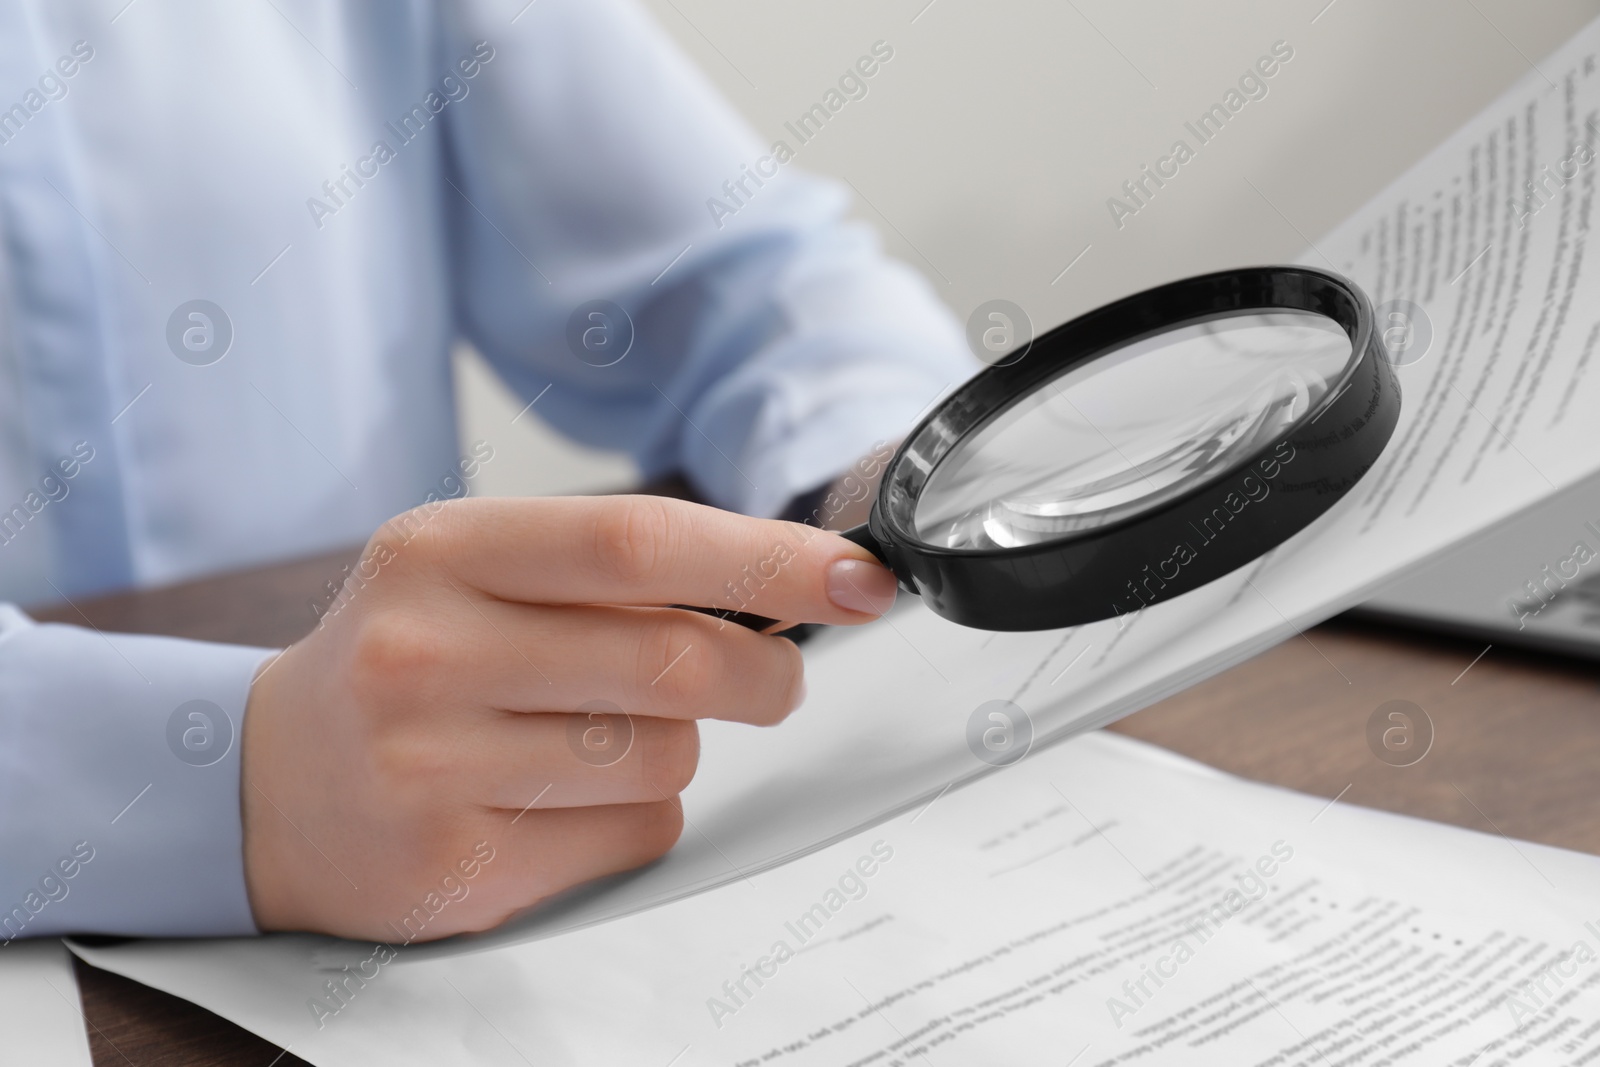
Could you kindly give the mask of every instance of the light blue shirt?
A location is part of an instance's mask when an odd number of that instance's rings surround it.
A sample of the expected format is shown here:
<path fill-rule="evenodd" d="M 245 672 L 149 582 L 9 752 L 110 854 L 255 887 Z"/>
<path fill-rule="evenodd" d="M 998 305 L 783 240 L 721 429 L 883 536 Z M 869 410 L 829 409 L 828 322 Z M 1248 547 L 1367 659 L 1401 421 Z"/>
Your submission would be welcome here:
<path fill-rule="evenodd" d="M 975 368 L 954 322 L 918 275 L 882 256 L 870 231 L 841 219 L 849 201 L 837 184 L 805 175 L 750 130 L 645 15 L 623 0 L 464 0 L 410 3 L 0 0 L 0 599 L 23 604 L 159 583 L 360 543 L 385 519 L 461 481 L 448 350 L 466 337 L 543 418 L 576 440 L 630 451 L 647 477 L 681 470 L 713 503 L 767 515 L 905 429 L 933 398 Z M 240 858 L 238 741 L 250 678 L 265 651 L 42 625 L 0 609 L 0 940 L 65 931 L 211 935 L 253 931 Z"/>

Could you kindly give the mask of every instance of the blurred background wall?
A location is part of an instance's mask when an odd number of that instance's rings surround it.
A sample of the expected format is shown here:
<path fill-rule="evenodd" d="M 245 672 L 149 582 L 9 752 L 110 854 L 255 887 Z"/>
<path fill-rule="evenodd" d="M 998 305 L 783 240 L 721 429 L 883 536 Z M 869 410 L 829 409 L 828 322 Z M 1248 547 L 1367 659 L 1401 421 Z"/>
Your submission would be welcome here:
<path fill-rule="evenodd" d="M 808 108 L 877 40 L 894 47 L 894 59 L 802 150 L 795 165 L 847 179 L 860 191 L 854 212 L 877 227 L 890 251 L 923 272 L 962 319 L 984 300 L 1001 297 L 1023 306 L 1039 332 L 1101 303 L 1171 278 L 1244 263 L 1289 260 L 1413 163 L 1600 11 L 1597 0 L 1124 0 L 643 0 L 765 140 L 794 140 L 782 126 Z M 498 452 L 475 485 L 485 495 L 555 494 L 621 488 L 635 477 L 625 458 L 570 445 L 526 413 L 474 353 L 463 349 L 456 358 L 463 441 L 489 440 Z M 1294 52 L 1247 105 L 1118 228 L 1105 202 L 1167 151 L 1207 109 L 1280 40 Z"/>

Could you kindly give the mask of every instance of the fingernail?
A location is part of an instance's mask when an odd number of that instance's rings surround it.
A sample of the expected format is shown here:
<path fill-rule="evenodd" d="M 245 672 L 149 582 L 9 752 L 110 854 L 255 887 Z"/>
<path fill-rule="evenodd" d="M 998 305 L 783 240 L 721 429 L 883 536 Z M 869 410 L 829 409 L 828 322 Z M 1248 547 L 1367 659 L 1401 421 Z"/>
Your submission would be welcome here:
<path fill-rule="evenodd" d="M 842 559 L 830 564 L 826 576 L 826 588 L 829 599 L 837 606 L 846 610 L 877 616 L 886 613 L 895 601 L 897 585 L 896 579 L 890 571 L 878 564 L 854 559 Z"/>

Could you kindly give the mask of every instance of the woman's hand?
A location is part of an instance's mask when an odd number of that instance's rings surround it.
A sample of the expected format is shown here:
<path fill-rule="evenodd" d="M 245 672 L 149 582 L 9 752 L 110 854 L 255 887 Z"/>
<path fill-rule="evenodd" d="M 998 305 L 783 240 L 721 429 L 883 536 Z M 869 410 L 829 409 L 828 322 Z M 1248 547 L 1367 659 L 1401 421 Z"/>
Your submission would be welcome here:
<path fill-rule="evenodd" d="M 750 611 L 795 622 L 854 624 L 874 619 L 894 601 L 894 578 L 864 550 L 831 533 L 652 497 L 468 500 L 422 507 L 384 525 L 315 631 L 262 669 L 253 684 L 243 728 L 242 779 L 246 873 L 255 919 L 264 930 L 308 930 L 395 943 L 493 927 L 513 913 L 572 885 L 650 862 L 673 846 L 683 826 L 677 797 L 695 774 L 701 717 L 773 726 L 800 704 L 804 691 L 801 656 L 793 642 L 664 605 L 681 604 Z"/>

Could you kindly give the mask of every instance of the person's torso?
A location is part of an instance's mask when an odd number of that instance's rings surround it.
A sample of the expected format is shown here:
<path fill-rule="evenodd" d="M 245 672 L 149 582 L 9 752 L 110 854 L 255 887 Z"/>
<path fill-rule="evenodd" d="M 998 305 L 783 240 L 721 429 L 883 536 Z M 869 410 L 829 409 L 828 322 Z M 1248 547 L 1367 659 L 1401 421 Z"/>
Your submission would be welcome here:
<path fill-rule="evenodd" d="M 430 8 L 285 0 L 256 5 L 137 1 L 108 15 L 104 4 L 6 0 L 0 4 L 0 599 L 45 600 L 129 584 L 150 584 L 359 541 L 387 516 L 415 504 L 455 462 L 454 420 L 447 353 L 453 334 L 440 196 L 447 194 L 443 123 L 413 110 L 445 73 Z"/>

